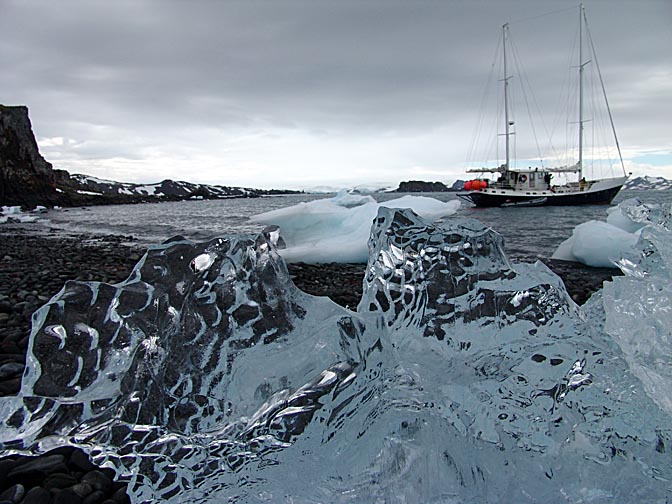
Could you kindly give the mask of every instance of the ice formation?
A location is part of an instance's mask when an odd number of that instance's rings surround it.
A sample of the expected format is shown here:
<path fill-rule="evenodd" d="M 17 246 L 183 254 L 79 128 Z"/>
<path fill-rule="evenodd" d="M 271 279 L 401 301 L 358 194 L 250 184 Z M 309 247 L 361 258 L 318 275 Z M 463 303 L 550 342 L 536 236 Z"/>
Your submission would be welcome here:
<path fill-rule="evenodd" d="M 629 213 L 635 209 L 640 213 L 659 208 L 659 205 L 644 205 L 637 198 L 624 200 L 621 204 L 609 208 L 606 222 L 593 220 L 578 225 L 574 230 L 571 237 L 561 243 L 552 256 L 552 258 L 582 263 L 594 267 L 617 267 L 617 262 L 622 258 L 635 252 L 635 246 L 638 240 L 640 230 L 645 224 L 637 220 L 637 216 Z"/>
<path fill-rule="evenodd" d="M 416 214 L 432 221 L 444 217 L 454 215 L 460 207 L 460 201 L 456 199 L 448 202 L 442 202 L 434 198 L 419 196 L 406 196 L 379 203 L 373 197 L 348 193 L 343 189 L 335 197 L 304 203 L 252 216 L 251 221 L 280 227 L 285 248 L 281 248 L 279 252 L 287 262 L 299 262 L 318 263 L 323 262 L 366 263 L 368 258 L 367 240 L 369 236 L 372 221 L 375 217 L 379 207 L 412 209 Z"/>
<path fill-rule="evenodd" d="M 666 345 L 661 361 L 636 346 L 640 328 L 622 323 L 633 301 L 628 287 L 604 292 L 615 307 L 605 312 L 598 295 L 581 311 L 570 299 L 560 279 L 542 264 L 511 264 L 504 255 L 500 236 L 475 220 L 459 219 L 430 224 L 409 210 L 379 209 L 371 230 L 364 293 L 356 313 L 296 289 L 274 244 L 278 233 L 224 237 L 201 245 L 180 238 L 150 248 L 126 281 L 117 285 L 71 282 L 34 316 L 27 366 L 20 396 L 0 400 L 0 444 L 6 452 L 31 453 L 66 443 L 79 446 L 127 480 L 134 502 L 400 502 L 409 503 L 668 502 L 672 475 L 670 448 L 672 421 L 666 397 L 669 382 L 669 308 L 647 301 L 650 346 Z M 644 291 L 648 282 L 669 295 L 669 211 L 641 217 L 652 223 L 641 234 L 646 251 L 621 264 Z"/>
<path fill-rule="evenodd" d="M 7 223 L 30 223 L 35 222 L 38 220 L 36 216 L 22 212 L 21 207 L 19 206 L 0 206 L 0 224 Z M 39 206 L 33 210 L 33 213 L 41 213 L 45 210 L 45 207 Z"/>
<path fill-rule="evenodd" d="M 638 232 L 639 239 L 634 251 L 622 257 L 617 263 L 625 275 L 605 284 L 603 291 L 606 320 L 605 329 L 621 347 L 633 373 L 641 380 L 646 391 L 658 405 L 668 413 L 672 413 L 672 205 L 648 205 L 632 201 L 620 206 L 621 212 Z"/>

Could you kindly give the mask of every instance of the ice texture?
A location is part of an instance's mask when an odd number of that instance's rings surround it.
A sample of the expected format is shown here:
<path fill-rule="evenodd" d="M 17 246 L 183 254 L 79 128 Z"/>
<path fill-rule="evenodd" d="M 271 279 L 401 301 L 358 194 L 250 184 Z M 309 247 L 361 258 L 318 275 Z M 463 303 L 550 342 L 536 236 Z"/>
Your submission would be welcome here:
<path fill-rule="evenodd" d="M 606 222 L 593 220 L 581 224 L 575 227 L 571 237 L 561 243 L 553 254 L 551 258 L 581 263 L 595 267 L 617 267 L 620 260 L 636 252 L 636 247 L 641 229 L 647 224 L 644 220 L 649 214 L 653 215 L 660 212 L 660 205 L 654 204 L 644 204 L 636 198 L 631 198 L 609 208 Z"/>
<path fill-rule="evenodd" d="M 605 329 L 621 347 L 633 373 L 642 381 L 645 390 L 656 403 L 669 414 L 672 414 L 672 204 L 658 205 L 649 205 L 634 201 L 620 207 L 623 214 L 632 222 L 640 226 L 636 252 L 622 258 L 617 264 L 625 274 L 605 284 L 603 292 L 606 321 Z"/>
<path fill-rule="evenodd" d="M 370 196 L 352 194 L 342 190 L 335 197 L 306 202 L 252 216 L 252 221 L 281 227 L 284 244 L 279 253 L 288 262 L 323 263 L 327 262 L 356 263 L 366 263 L 368 258 L 367 240 L 370 232 L 371 224 L 381 206 L 388 208 L 409 208 L 422 217 L 432 220 L 454 215 L 460 207 L 460 201 L 456 199 L 447 202 L 443 202 L 431 197 L 407 195 L 380 203 Z"/>
<path fill-rule="evenodd" d="M 79 446 L 128 482 L 133 502 L 399 502 L 410 503 L 667 502 L 671 496 L 670 413 L 666 404 L 639 375 L 639 354 L 628 351 L 611 326 L 621 326 L 594 296 L 584 312 L 572 302 L 559 278 L 542 264 L 511 264 L 504 255 L 500 235 L 477 221 L 459 218 L 430 224 L 409 210 L 380 209 L 372 225 L 364 293 L 356 313 L 296 289 L 274 244 L 279 235 L 274 228 L 256 236 L 228 236 L 203 244 L 178 238 L 150 248 L 126 281 L 115 285 L 72 281 L 34 316 L 27 367 L 20 396 L 0 400 L 0 444 L 7 453 L 36 453 L 64 443 Z M 664 217 L 642 234 L 648 248 L 641 261 L 628 262 L 637 281 L 651 281 L 669 258 L 670 243 L 660 238 L 668 225 Z M 623 315 L 633 300 L 623 288 L 609 302 L 622 304 Z M 661 342 L 670 337 L 660 325 L 646 335 Z M 648 311 L 655 319 L 663 308 Z"/>

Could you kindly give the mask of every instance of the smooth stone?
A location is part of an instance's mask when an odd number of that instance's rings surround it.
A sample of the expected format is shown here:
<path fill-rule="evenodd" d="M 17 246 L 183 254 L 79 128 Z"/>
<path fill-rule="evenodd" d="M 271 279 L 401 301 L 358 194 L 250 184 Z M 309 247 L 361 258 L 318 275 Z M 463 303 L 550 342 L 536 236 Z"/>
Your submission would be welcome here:
<path fill-rule="evenodd" d="M 0 365 L 0 380 L 4 380 L 8 378 L 12 377 L 18 374 L 22 374 L 25 366 L 23 364 L 12 362 Z"/>
<path fill-rule="evenodd" d="M 106 494 L 110 492 L 113 484 L 111 479 L 106 475 L 102 472 L 98 470 L 92 470 L 84 475 L 81 480 L 82 483 L 87 483 L 91 485 L 94 489 L 103 491 Z"/>
<path fill-rule="evenodd" d="M 21 353 L 0 353 L 0 363 L 11 362 L 18 362 L 22 363 L 25 359 L 25 355 Z"/>
<path fill-rule="evenodd" d="M 18 393 L 21 387 L 21 377 L 17 377 L 9 379 L 0 381 L 0 396 L 15 395 Z"/>
<path fill-rule="evenodd" d="M 8 501 L 12 502 L 17 503 L 21 501 L 25 494 L 25 487 L 21 484 L 16 484 L 3 491 L 0 495 L 0 501 Z"/>
<path fill-rule="evenodd" d="M 131 504 L 130 496 L 128 496 L 126 487 L 124 486 L 116 490 L 112 496 L 112 500 L 117 504 Z"/>
<path fill-rule="evenodd" d="M 105 500 L 106 500 L 107 494 L 101 490 L 96 490 L 83 499 L 83 504 L 98 504 Z"/>
<path fill-rule="evenodd" d="M 78 483 L 78 481 L 75 477 L 71 475 L 66 473 L 61 473 L 59 472 L 50 474 L 46 477 L 42 486 L 46 489 L 57 488 L 63 489 L 74 485 Z"/>
<path fill-rule="evenodd" d="M 90 460 L 86 453 L 79 449 L 75 449 L 71 455 L 69 461 L 70 464 L 80 469 L 85 472 L 91 471 L 96 467 Z"/>
<path fill-rule="evenodd" d="M 13 469 L 8 475 L 9 479 L 19 478 L 26 475 L 30 475 L 36 473 L 41 473 L 46 474 L 56 472 L 67 472 L 67 468 L 65 464 L 65 456 L 58 454 L 52 455 L 37 457 Z"/>
<path fill-rule="evenodd" d="M 54 495 L 52 502 L 54 504 L 82 504 L 83 502 L 82 498 L 69 488 L 67 488 Z"/>
<path fill-rule="evenodd" d="M 78 495 L 82 498 L 84 498 L 93 492 L 93 488 L 90 484 L 86 483 L 81 483 L 81 482 L 72 486 L 71 489 Z"/>
<path fill-rule="evenodd" d="M 8 473 L 17 465 L 17 461 L 12 459 L 5 459 L 0 461 L 0 488 L 5 488 L 6 486 Z"/>
<path fill-rule="evenodd" d="M 27 492 L 24 498 L 21 502 L 21 504 L 49 504 L 52 499 L 51 493 L 47 490 L 41 487 L 34 487 Z"/>

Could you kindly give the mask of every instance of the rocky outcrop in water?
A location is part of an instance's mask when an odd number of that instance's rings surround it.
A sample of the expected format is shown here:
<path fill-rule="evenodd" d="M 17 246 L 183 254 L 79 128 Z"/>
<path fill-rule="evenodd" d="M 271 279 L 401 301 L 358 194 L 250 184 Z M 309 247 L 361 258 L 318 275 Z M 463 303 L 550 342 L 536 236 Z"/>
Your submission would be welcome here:
<path fill-rule="evenodd" d="M 446 185 L 441 182 L 436 182 L 416 181 L 406 181 L 400 182 L 399 186 L 395 192 L 413 193 L 418 192 L 446 192 L 451 190 Z"/>
<path fill-rule="evenodd" d="M 0 105 L 0 205 L 19 205 L 32 208 L 38 205 L 49 205 L 58 204 L 60 198 L 56 190 L 52 165 L 41 156 L 32 130 L 27 107 L 23 106 L 8 106 Z"/>

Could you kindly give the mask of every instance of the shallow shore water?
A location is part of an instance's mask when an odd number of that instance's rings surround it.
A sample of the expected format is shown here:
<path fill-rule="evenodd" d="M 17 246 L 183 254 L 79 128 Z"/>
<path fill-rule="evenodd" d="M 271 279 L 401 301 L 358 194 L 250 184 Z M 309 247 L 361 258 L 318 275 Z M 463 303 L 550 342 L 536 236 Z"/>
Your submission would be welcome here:
<path fill-rule="evenodd" d="M 133 237 L 108 235 L 63 235 L 61 231 L 53 230 L 45 234 L 35 234 L 30 227 L 8 225 L 0 227 L 0 396 L 16 395 L 20 388 L 30 331 L 32 313 L 59 291 L 66 280 L 78 280 L 117 283 L 125 279 L 145 251 L 142 247 L 133 245 Z M 114 482 L 112 470 L 94 467 L 83 452 L 69 447 L 62 447 L 38 457 L 9 456 L 0 459 L 0 501 L 21 502 L 56 502 L 119 503 L 130 502 L 123 482 Z M 288 269 L 296 285 L 309 294 L 329 297 L 340 305 L 353 309 L 360 300 L 365 264 L 332 264 L 289 264 Z M 572 263 L 543 260 L 562 279 L 574 301 L 581 304 L 615 274 L 620 274 L 619 270 L 590 268 Z"/>

